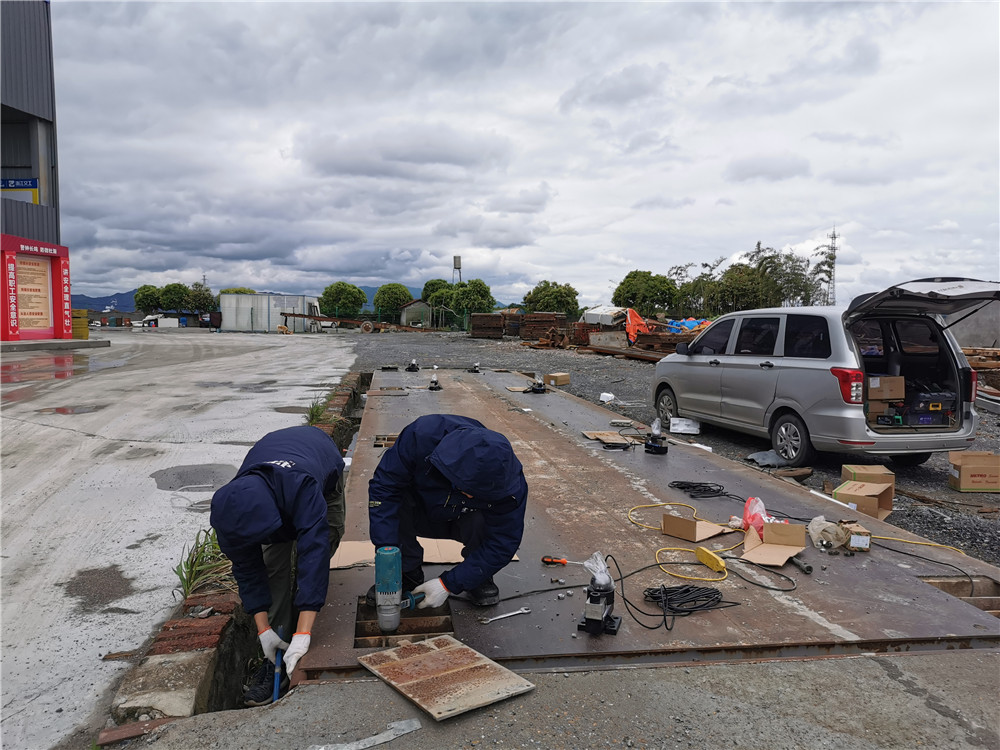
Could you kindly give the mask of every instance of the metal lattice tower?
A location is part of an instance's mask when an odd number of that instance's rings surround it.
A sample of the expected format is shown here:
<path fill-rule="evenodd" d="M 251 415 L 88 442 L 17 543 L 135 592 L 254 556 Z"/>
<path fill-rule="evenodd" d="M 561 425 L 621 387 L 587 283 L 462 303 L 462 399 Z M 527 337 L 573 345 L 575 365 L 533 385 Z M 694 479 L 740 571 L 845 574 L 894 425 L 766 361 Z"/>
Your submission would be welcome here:
<path fill-rule="evenodd" d="M 830 279 L 828 291 L 828 302 L 831 306 L 836 304 L 835 274 L 836 272 L 836 250 L 837 252 L 836 241 L 839 235 L 837 235 L 835 227 L 828 237 L 830 241 L 829 250 L 832 261 L 830 273 Z"/>

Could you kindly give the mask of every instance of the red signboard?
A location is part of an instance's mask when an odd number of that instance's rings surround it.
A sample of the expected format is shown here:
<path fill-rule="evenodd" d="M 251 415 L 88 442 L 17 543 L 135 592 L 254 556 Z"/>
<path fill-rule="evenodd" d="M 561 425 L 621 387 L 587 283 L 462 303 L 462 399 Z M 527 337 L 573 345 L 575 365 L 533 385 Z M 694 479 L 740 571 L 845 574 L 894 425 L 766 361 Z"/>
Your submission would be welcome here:
<path fill-rule="evenodd" d="M 0 338 L 11 341 L 30 339 L 72 339 L 72 315 L 68 248 L 61 246 L 2 233 L 0 237 L 0 253 L 3 269 L 3 311 Z"/>

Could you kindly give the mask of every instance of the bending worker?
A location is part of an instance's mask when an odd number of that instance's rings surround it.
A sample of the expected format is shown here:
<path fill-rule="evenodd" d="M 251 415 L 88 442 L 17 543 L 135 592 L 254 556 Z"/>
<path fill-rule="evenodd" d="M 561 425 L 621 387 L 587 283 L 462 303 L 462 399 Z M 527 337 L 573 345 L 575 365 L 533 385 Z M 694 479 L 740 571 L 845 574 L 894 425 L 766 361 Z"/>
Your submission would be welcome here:
<path fill-rule="evenodd" d="M 221 551 L 230 559 L 244 609 L 254 619 L 265 658 L 259 670 L 252 677 L 244 695 L 245 705 L 263 705 L 272 701 L 276 651 L 284 648 L 284 673 L 289 676 L 310 645 L 312 626 L 327 594 L 330 559 L 343 536 L 345 517 L 343 486 L 344 462 L 335 443 L 325 432 L 309 425 L 276 430 L 264 436 L 250 449 L 235 478 L 214 494 L 211 505 L 211 524 L 216 531 Z M 288 680 L 283 676 L 282 690 L 287 689 Z"/>
<path fill-rule="evenodd" d="M 512 560 L 522 538 L 528 488 L 520 464 L 507 438 L 471 418 L 440 414 L 420 417 L 402 430 L 393 446 L 385 452 L 369 483 L 370 540 L 378 547 L 388 545 L 400 547 L 404 590 L 426 595 L 419 608 L 441 606 L 450 594 L 466 592 L 476 606 L 496 605 L 501 597 L 492 577 Z M 422 549 L 416 537 L 460 540 L 464 545 L 462 562 L 432 581 L 424 582 Z M 374 600 L 374 586 L 367 596 L 371 604 Z"/>

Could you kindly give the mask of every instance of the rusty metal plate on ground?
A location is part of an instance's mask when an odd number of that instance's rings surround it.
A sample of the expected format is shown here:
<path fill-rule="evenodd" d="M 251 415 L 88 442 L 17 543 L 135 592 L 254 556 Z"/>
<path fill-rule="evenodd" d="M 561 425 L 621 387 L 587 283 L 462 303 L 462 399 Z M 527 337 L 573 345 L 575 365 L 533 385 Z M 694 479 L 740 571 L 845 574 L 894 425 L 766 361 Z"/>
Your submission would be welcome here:
<path fill-rule="evenodd" d="M 530 691 L 534 688 L 533 684 L 449 636 L 442 636 L 417 643 L 404 642 L 395 648 L 362 656 L 357 661 L 430 714 L 438 721 Z"/>

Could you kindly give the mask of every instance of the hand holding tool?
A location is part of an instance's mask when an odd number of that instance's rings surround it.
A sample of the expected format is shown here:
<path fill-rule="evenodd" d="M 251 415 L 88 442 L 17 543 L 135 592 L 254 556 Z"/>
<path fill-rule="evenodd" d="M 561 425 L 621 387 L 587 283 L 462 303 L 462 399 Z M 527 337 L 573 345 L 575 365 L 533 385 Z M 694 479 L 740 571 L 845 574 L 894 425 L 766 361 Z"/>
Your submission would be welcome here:
<path fill-rule="evenodd" d="M 287 649 L 290 645 L 283 640 L 270 626 L 266 629 L 258 634 L 262 649 L 266 658 L 274 664 L 276 658 L 277 649 Z"/>
<path fill-rule="evenodd" d="M 521 607 L 523 608 L 514 611 L 492 617 L 482 617 L 478 620 L 483 624 L 488 624 L 494 621 L 510 617 L 521 614 L 527 614 L 531 612 L 530 608 L 526 607 Z"/>
<path fill-rule="evenodd" d="M 286 674 L 290 677 L 301 657 L 305 655 L 309 648 L 311 643 L 311 635 L 308 633 L 295 633 L 288 648 L 285 652 L 284 657 Z"/>
<path fill-rule="evenodd" d="M 436 578 L 422 584 L 413 590 L 414 597 L 419 594 L 424 595 L 424 599 L 417 604 L 417 608 L 435 608 L 444 604 L 450 594 L 440 578 Z"/>

